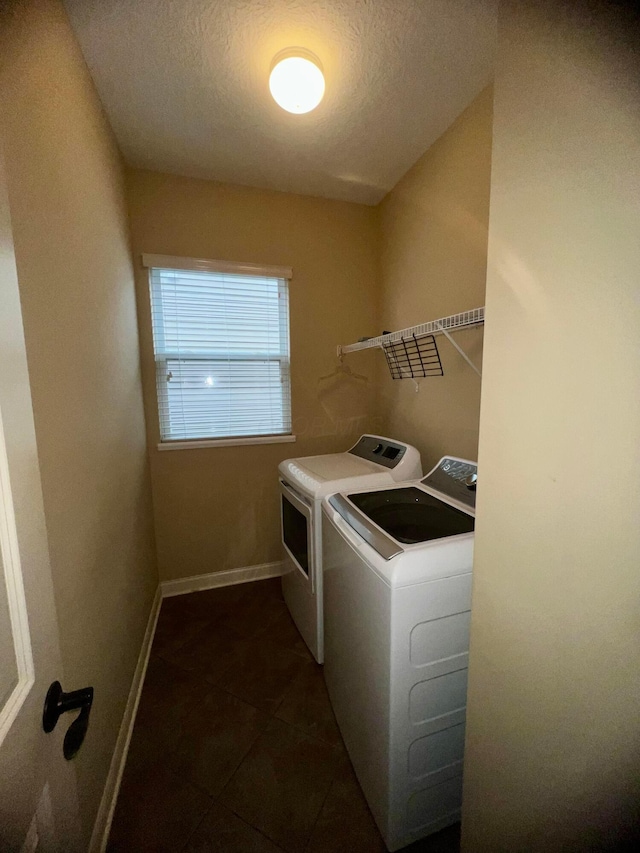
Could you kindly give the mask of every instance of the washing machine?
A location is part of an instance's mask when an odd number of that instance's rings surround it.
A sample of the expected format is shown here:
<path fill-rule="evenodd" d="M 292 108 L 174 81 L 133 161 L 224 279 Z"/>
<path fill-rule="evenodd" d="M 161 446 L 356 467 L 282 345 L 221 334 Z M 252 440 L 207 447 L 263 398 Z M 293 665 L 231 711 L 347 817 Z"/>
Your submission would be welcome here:
<path fill-rule="evenodd" d="M 410 483 L 344 490 L 323 500 L 323 549 L 325 621 L 325 679 L 336 718 L 361 787 L 389 851 L 394 851 L 459 820 L 461 805 L 477 464 L 451 456 L 443 458 L 424 479 Z"/>
<path fill-rule="evenodd" d="M 420 455 L 416 448 L 408 444 L 381 436 L 365 434 L 346 452 L 288 459 L 279 464 L 279 474 L 284 573 L 282 579 L 283 596 L 298 630 L 318 663 L 323 663 L 324 630 L 323 625 L 323 575 L 322 566 L 321 503 L 325 496 L 336 491 L 365 487 L 369 488 L 417 478 L 422 475 Z"/>

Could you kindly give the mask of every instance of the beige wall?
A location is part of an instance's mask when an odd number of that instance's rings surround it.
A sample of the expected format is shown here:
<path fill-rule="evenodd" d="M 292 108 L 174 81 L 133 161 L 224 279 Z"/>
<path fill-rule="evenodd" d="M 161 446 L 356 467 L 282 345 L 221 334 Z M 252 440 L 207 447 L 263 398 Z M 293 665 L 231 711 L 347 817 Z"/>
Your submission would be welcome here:
<path fill-rule="evenodd" d="M 384 329 L 395 330 L 484 305 L 492 128 L 492 87 L 486 88 L 416 163 L 379 205 L 381 287 L 381 324 Z M 437 339 L 445 376 L 418 380 L 419 392 L 411 381 L 392 381 L 385 367 L 381 380 L 382 406 L 386 433 L 415 444 L 422 452 L 424 469 L 434 464 L 445 452 L 476 460 L 480 393 L 480 379 L 442 336 Z M 456 340 L 480 368 L 482 353 L 482 329 L 456 333 Z"/>
<path fill-rule="evenodd" d="M 480 379 L 445 342 L 440 346 L 446 377 L 422 382 L 418 396 L 411 382 L 391 382 L 380 352 L 365 352 L 347 356 L 344 369 L 365 378 L 359 380 L 345 373 L 320 381 L 336 369 L 335 344 L 482 305 L 484 300 L 491 136 L 491 89 L 484 91 L 377 208 L 244 188 L 133 170 L 129 171 L 128 196 L 138 293 L 147 419 L 161 577 L 176 578 L 279 560 L 280 554 L 276 468 L 281 459 L 344 449 L 364 430 L 382 432 L 417 444 L 429 465 L 445 452 L 476 457 Z M 158 426 L 150 323 L 147 273 L 141 266 L 140 253 L 144 252 L 290 265 L 294 270 L 291 298 L 293 432 L 299 437 L 295 444 L 157 452 Z M 481 357 L 482 331 L 472 331 L 457 336 L 479 365 Z"/>
<path fill-rule="evenodd" d="M 462 847 L 468 851 L 573 851 L 618 849 L 626 826 L 640 827 L 640 634 L 640 292 L 638 274 L 640 267 L 640 94 L 637 59 L 628 51 L 632 30 L 621 26 L 614 41 L 601 11 L 541 1 L 535 5 L 546 22 L 522 15 L 523 3 L 502 4 L 495 95 L 495 114 L 484 363 L 479 456 L 480 477 L 476 533 Z M 574 26 L 576 21 L 595 23 L 593 32 Z"/>
<path fill-rule="evenodd" d="M 143 372 L 160 572 L 163 579 L 178 578 L 281 560 L 277 466 L 284 458 L 344 450 L 364 431 L 381 428 L 375 405 L 376 385 L 372 380 L 377 364 L 373 352 L 348 367 L 365 377 L 361 380 L 344 373 L 322 380 L 337 369 L 336 346 L 377 332 L 376 226 L 374 209 L 360 205 L 234 186 L 134 170 L 128 172 L 128 197 L 137 283 Z M 294 275 L 290 287 L 292 411 L 295 443 L 164 451 L 157 452 L 159 433 L 149 307 L 148 276 L 139 259 L 142 252 L 292 266 Z"/>
<path fill-rule="evenodd" d="M 134 291 L 119 154 L 61 4 L 55 0 L 27 0 L 10 24 L 5 18 L 0 99 L 5 137 L 7 174 L 45 508 L 64 669 L 58 676 L 67 690 L 94 685 L 95 698 L 87 740 L 76 760 L 85 836 L 90 833 L 109 766 L 157 580 L 153 544 L 150 496 L 141 394 Z"/>

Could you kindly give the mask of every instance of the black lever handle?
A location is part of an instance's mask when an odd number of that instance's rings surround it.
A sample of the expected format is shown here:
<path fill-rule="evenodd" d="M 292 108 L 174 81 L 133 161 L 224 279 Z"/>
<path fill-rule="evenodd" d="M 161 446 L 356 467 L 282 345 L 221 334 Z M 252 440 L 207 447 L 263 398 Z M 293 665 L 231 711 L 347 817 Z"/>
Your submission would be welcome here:
<path fill-rule="evenodd" d="M 80 713 L 70 726 L 64 738 L 63 751 L 65 759 L 70 760 L 76 755 L 82 744 L 88 728 L 90 710 L 92 705 L 94 692 L 93 687 L 88 687 L 67 693 L 63 692 L 60 682 L 54 681 L 49 687 L 45 701 L 43 713 L 43 730 L 48 733 L 54 730 L 60 716 L 66 712 L 80 709 Z"/>

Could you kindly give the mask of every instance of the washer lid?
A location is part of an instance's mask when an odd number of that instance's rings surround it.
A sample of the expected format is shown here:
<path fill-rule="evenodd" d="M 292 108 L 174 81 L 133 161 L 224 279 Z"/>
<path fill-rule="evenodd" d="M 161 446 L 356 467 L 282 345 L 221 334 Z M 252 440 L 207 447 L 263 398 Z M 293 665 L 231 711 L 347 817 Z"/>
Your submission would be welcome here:
<path fill-rule="evenodd" d="M 375 491 L 336 494 L 329 497 L 329 504 L 337 511 L 353 530 L 386 561 L 414 546 L 474 532 L 474 516 L 443 501 L 416 485 L 409 485 L 404 487 L 379 489 Z"/>
<path fill-rule="evenodd" d="M 410 545 L 474 531 L 474 517 L 442 501 L 430 494 L 414 486 L 407 487 L 352 494 L 348 496 L 352 503 L 384 531 L 401 544 Z"/>

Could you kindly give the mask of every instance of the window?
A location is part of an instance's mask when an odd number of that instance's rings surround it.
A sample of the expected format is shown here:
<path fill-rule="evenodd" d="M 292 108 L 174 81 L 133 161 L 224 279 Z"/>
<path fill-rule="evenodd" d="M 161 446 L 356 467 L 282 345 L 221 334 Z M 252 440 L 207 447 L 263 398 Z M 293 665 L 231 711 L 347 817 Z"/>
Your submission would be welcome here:
<path fill-rule="evenodd" d="M 289 352 L 288 282 L 291 269 L 145 255 L 142 262 L 150 269 L 151 308 L 161 439 L 165 442 L 289 435 L 291 431 Z"/>

